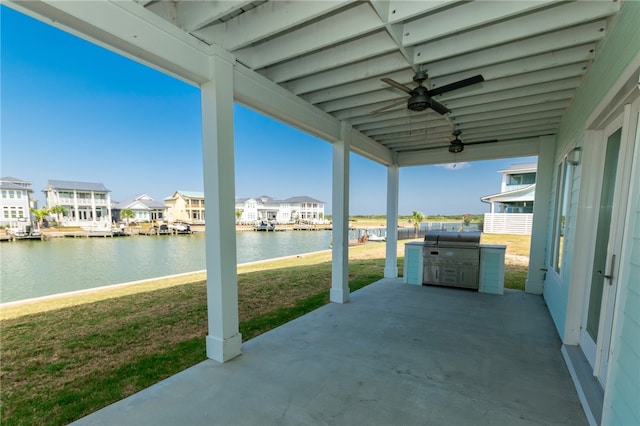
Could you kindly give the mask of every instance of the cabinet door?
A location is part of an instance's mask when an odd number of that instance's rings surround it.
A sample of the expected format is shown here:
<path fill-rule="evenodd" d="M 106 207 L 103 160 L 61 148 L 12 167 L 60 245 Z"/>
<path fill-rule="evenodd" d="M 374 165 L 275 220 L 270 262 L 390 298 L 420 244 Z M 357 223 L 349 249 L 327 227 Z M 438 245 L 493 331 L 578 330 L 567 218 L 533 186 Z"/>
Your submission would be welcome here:
<path fill-rule="evenodd" d="M 458 269 L 458 285 L 462 287 L 473 288 L 478 288 L 478 267 L 465 266 Z"/>
<path fill-rule="evenodd" d="M 423 279 L 423 283 L 428 284 L 439 284 L 440 282 L 441 273 L 440 269 L 440 265 L 434 264 L 424 264 Z"/>

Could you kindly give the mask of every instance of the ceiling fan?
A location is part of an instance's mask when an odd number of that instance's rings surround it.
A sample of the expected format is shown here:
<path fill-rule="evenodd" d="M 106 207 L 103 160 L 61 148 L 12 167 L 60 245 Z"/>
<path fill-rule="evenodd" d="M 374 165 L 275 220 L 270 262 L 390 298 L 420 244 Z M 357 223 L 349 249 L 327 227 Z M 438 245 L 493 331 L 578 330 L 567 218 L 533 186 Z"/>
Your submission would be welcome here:
<path fill-rule="evenodd" d="M 454 130 L 452 134 L 454 138 L 450 140 L 450 144 L 448 148 L 449 152 L 454 153 L 459 153 L 463 151 L 466 145 L 472 145 L 498 142 L 498 140 L 494 139 L 464 143 L 460 138 L 462 131 L 458 129 Z"/>
<path fill-rule="evenodd" d="M 432 89 L 427 89 L 423 84 L 429 76 L 425 70 L 418 70 L 415 74 L 412 80 L 418 84 L 414 89 L 410 88 L 389 78 L 381 78 L 382 81 L 410 95 L 407 101 L 407 109 L 414 111 L 421 111 L 430 108 L 442 115 L 451 112 L 448 108 L 433 99 L 434 96 L 465 87 L 484 81 L 483 76 L 479 74 L 456 82 Z M 391 104 L 371 112 L 378 113 L 401 104 L 405 100 L 401 100 Z"/>

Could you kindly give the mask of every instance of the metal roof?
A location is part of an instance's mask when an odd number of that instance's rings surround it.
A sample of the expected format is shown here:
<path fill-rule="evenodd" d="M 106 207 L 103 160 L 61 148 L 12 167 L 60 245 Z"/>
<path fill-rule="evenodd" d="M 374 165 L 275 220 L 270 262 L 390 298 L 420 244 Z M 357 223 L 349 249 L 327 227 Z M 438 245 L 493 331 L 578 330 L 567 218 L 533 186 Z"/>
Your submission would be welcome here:
<path fill-rule="evenodd" d="M 1 180 L 0 183 L 0 189 L 11 190 L 20 190 L 29 192 L 33 192 L 34 191 L 27 186 L 26 186 L 8 181 L 5 181 Z"/>
<path fill-rule="evenodd" d="M 498 173 L 520 172 L 520 173 L 525 172 L 537 172 L 537 162 L 530 162 L 528 163 L 524 163 L 510 164 L 507 169 L 499 170 Z"/>
<path fill-rule="evenodd" d="M 174 198 L 179 194 L 186 198 L 204 198 L 204 192 L 198 191 L 185 191 L 179 190 L 175 192 L 173 196 L 165 198 L 165 199 L 169 199 Z"/>
<path fill-rule="evenodd" d="M 30 186 L 31 182 L 22 180 L 14 177 L 8 176 L 6 177 L 4 177 L 0 178 L 0 182 L 7 183 L 8 183 L 29 184 Z"/>
<path fill-rule="evenodd" d="M 141 196 L 137 196 L 133 197 L 121 202 L 115 203 L 112 207 L 115 209 L 121 210 L 127 208 L 139 208 L 141 206 L 148 210 L 159 209 L 163 209 L 167 208 L 167 206 L 155 200 L 148 196 L 145 195 Z M 139 207 L 133 207 L 138 205 Z"/>
<path fill-rule="evenodd" d="M 608 0 L 590 1 L 468 1 L 446 0 L 418 1 L 391 0 L 349 1 L 338 0 L 306 1 L 168 1 L 128 0 L 113 2 L 64 2 L 21 1 L 9 0 L 6 4 L 59 25 L 198 86 L 211 78 L 211 56 L 217 56 L 234 63 L 234 100 L 331 142 L 342 138 L 345 124 L 352 137 L 351 150 L 383 164 L 418 165 L 537 154 L 540 137 L 555 134 L 565 113 L 625 2 Z M 442 115 L 430 109 L 411 112 L 407 107 L 408 93 L 381 80 L 387 77 L 411 89 L 417 86 L 412 80 L 418 70 L 428 74 L 424 87 L 437 91 L 455 82 L 481 74 L 485 81 L 429 97 L 451 111 Z M 466 146 L 460 155 L 447 152 L 452 131 L 459 130 L 464 143 L 497 140 L 490 143 Z M 397 106 L 375 112 L 396 102 Z"/>
<path fill-rule="evenodd" d="M 306 196 L 294 196 L 283 200 L 283 202 L 292 203 L 303 203 L 301 202 L 310 203 L 323 203 L 325 202 Z"/>
<path fill-rule="evenodd" d="M 534 183 L 525 187 L 506 192 L 498 193 L 481 197 L 481 201 L 486 202 L 501 202 L 520 201 L 524 199 L 533 201 L 535 198 L 535 190 L 536 184 Z"/>
<path fill-rule="evenodd" d="M 30 193 L 34 191 L 30 188 L 31 184 L 32 183 L 27 181 L 21 180 L 10 176 L 6 177 L 0 178 L 0 188 L 10 190 L 21 190 L 26 191 Z"/>
<path fill-rule="evenodd" d="M 47 189 L 68 190 L 96 191 L 101 192 L 112 192 L 105 187 L 103 183 L 81 182 L 74 181 L 52 180 L 48 180 Z"/>
<path fill-rule="evenodd" d="M 257 197 L 239 198 L 235 198 L 235 203 L 242 203 L 252 199 L 262 203 L 268 203 L 272 202 L 279 203 L 298 203 L 305 202 L 320 203 L 324 203 L 324 202 L 313 198 L 308 196 L 295 196 L 285 199 L 276 199 L 270 196 L 263 195 Z"/>

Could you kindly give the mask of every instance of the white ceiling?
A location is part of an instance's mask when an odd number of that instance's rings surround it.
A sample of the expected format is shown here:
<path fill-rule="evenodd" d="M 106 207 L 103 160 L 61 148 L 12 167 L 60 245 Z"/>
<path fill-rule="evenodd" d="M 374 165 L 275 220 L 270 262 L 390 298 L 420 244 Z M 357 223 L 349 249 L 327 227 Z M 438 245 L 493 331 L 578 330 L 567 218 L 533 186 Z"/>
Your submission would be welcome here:
<path fill-rule="evenodd" d="M 465 142 L 493 139 L 503 140 L 553 134 L 597 52 L 598 44 L 606 35 L 608 18 L 618 11 L 620 3 L 611 1 L 579 1 L 570 3 L 553 1 L 362 1 L 317 1 L 146 1 L 143 6 L 208 44 L 215 44 L 232 53 L 237 61 L 340 120 L 347 120 L 358 131 L 395 152 L 411 152 L 434 149 L 446 150 L 453 129 L 460 129 Z M 381 81 L 384 76 L 413 88 L 412 76 L 419 69 L 426 70 L 429 76 L 427 87 L 434 88 L 479 74 L 485 78 L 485 82 L 436 96 L 436 100 L 450 109 L 451 113 L 441 115 L 431 110 L 412 112 L 406 108 L 407 94 Z M 402 104 L 380 113 L 371 112 L 397 101 Z"/>
<path fill-rule="evenodd" d="M 188 50 L 216 47 L 230 53 L 243 73 L 263 76 L 310 109 L 317 108 L 339 122 L 346 121 L 365 139 L 372 158 L 401 158 L 404 165 L 412 164 L 411 158 L 420 158 L 419 163 L 428 163 L 427 157 L 448 159 L 448 141 L 454 129 L 461 130 L 464 142 L 498 139 L 495 143 L 467 146 L 464 153 L 474 158 L 528 154 L 530 149 L 519 151 L 514 143 L 556 133 L 561 119 L 574 96 L 621 6 L 621 2 L 608 0 L 563 2 L 545 0 L 529 1 L 457 1 L 447 0 L 413 1 L 378 0 L 362 1 L 163 1 L 126 0 L 114 3 L 138 19 L 130 24 L 140 26 L 141 20 L 155 31 L 170 24 L 172 31 L 182 33 L 183 52 L 173 53 L 174 71 L 184 63 L 196 64 L 199 60 Z M 428 110 L 416 112 L 406 109 L 408 94 L 381 81 L 385 77 L 414 88 L 413 75 L 417 70 L 425 70 L 430 78 L 424 83 L 430 90 L 480 73 L 484 82 L 435 96 L 435 100 L 452 111 L 444 115 Z M 50 8 L 10 2 L 23 9 L 64 21 L 64 16 Z M 69 25 L 78 32 L 87 32 L 104 44 L 110 44 L 113 38 L 76 22 Z M 153 55 L 155 47 L 139 57 L 162 68 L 164 62 Z M 84 9 L 74 4 L 65 11 L 83 20 Z M 399 102 L 397 106 L 378 113 L 372 111 Z M 86 2 L 87 8 L 100 9 L 94 2 Z M 118 26 L 124 28 L 129 24 L 118 17 Z M 65 9 L 57 2 L 49 2 L 54 8 Z M 113 43 L 122 49 L 122 40 Z M 242 84 L 243 79 L 237 77 L 235 84 Z"/>

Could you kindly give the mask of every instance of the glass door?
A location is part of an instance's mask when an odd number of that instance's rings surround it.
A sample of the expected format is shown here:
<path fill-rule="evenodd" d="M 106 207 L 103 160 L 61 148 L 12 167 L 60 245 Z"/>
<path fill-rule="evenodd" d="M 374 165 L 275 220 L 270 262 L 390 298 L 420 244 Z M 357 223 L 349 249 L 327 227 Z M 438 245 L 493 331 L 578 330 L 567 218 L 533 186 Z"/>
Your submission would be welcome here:
<path fill-rule="evenodd" d="M 621 128 L 618 128 L 607 140 L 605 160 L 597 225 L 595 249 L 592 262 L 591 281 L 586 316 L 583 326 L 581 342 L 588 359 L 594 369 L 597 349 L 600 320 L 601 320 L 603 293 L 609 281 L 610 272 L 609 268 L 616 265 L 608 265 L 609 259 L 609 242 L 611 231 L 612 214 L 620 144 Z M 611 253 L 611 262 L 615 259 L 615 254 Z"/>
<path fill-rule="evenodd" d="M 601 384 L 605 385 L 617 284 L 617 274 L 622 243 L 624 221 L 627 204 L 625 193 L 627 186 L 625 177 L 630 169 L 631 155 L 626 155 L 633 146 L 629 141 L 623 125 L 622 115 L 603 130 L 604 149 L 602 153 L 604 157 L 600 177 L 599 201 L 597 205 L 597 220 L 595 224 L 595 243 L 591 258 L 590 285 L 586 292 L 584 310 L 580 336 L 580 345 Z"/>

